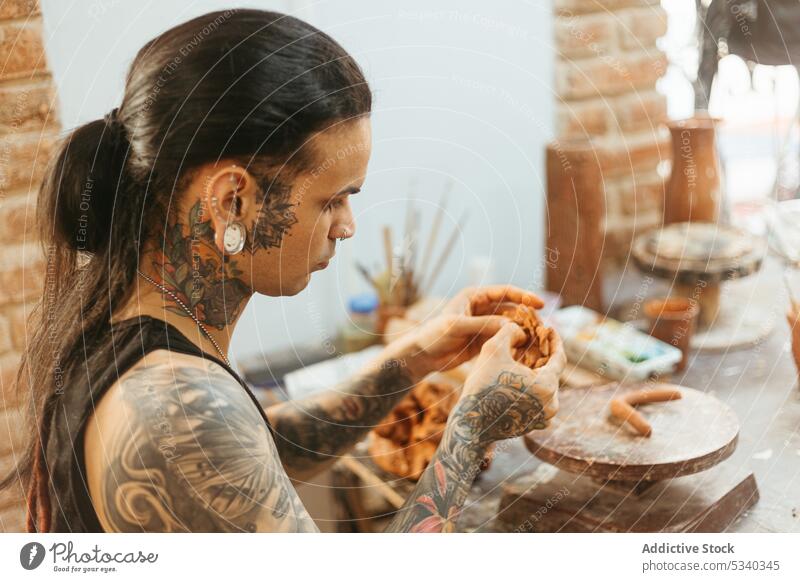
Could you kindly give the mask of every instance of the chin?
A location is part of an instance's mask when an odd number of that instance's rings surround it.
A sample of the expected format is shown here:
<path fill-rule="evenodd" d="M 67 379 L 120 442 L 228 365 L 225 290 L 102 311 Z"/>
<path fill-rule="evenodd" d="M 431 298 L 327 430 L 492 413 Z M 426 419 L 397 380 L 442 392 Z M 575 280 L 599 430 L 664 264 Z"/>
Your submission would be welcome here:
<path fill-rule="evenodd" d="M 259 293 L 267 296 L 280 297 L 295 296 L 305 289 L 309 284 L 311 275 L 307 274 L 305 277 L 297 279 L 292 282 L 283 281 L 283 284 L 279 287 L 270 287 L 263 290 L 259 290 Z"/>

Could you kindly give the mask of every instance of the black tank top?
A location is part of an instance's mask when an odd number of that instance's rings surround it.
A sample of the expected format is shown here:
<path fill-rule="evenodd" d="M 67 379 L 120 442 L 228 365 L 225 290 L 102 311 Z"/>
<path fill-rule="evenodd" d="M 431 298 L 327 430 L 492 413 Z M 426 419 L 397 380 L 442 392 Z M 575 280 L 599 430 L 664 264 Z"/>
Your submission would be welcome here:
<path fill-rule="evenodd" d="M 173 326 L 162 320 L 145 315 L 113 324 L 112 337 L 91 351 L 85 366 L 64 382 L 63 394 L 57 396 L 46 459 L 51 473 L 52 532 L 103 532 L 102 528 L 90 498 L 84 460 L 84 433 L 87 421 L 104 394 L 115 382 L 148 353 L 160 349 L 201 357 L 219 364 L 238 381 L 256 405 L 271 432 L 272 428 L 261 406 L 243 379 L 223 361 L 201 350 Z"/>

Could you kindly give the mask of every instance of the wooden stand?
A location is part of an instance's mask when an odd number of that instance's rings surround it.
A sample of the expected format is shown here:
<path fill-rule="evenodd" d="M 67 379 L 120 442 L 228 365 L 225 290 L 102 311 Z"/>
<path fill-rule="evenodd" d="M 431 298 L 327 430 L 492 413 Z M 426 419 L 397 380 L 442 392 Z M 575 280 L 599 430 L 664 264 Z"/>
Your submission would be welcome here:
<path fill-rule="evenodd" d="M 499 509 L 498 528 L 503 531 L 538 532 L 721 532 L 726 530 L 741 513 L 757 502 L 759 495 L 755 479 L 751 472 L 741 470 L 741 460 L 734 456 L 713 468 L 698 474 L 654 482 L 638 482 L 627 489 L 618 482 L 603 483 L 588 477 L 557 470 L 550 480 L 537 482 L 534 478 L 505 486 Z"/>
<path fill-rule="evenodd" d="M 714 322 L 719 314 L 720 304 L 721 284 L 708 284 L 704 287 L 695 284 L 691 285 L 675 284 L 673 288 L 675 296 L 688 298 L 697 300 L 700 310 L 699 322 L 706 327 Z"/>
<path fill-rule="evenodd" d="M 714 224 L 700 223 L 677 223 L 659 230 L 642 234 L 635 240 L 632 250 L 633 261 L 641 271 L 666 280 L 672 283 L 675 295 L 696 299 L 700 305 L 699 327 L 712 326 L 720 310 L 720 286 L 725 281 L 749 276 L 760 269 L 766 250 L 763 243 L 741 230 Z"/>

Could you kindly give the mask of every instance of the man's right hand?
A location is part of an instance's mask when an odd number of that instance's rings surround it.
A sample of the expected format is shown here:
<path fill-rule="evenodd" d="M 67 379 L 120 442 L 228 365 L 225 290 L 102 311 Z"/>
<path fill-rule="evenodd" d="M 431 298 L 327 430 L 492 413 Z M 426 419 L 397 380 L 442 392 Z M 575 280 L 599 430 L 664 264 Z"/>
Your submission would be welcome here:
<path fill-rule="evenodd" d="M 451 415 L 455 430 L 463 436 L 484 444 L 524 435 L 532 430 L 545 428 L 558 409 L 558 397 L 559 377 L 567 361 L 560 339 L 555 337 L 551 344 L 552 353 L 547 363 L 542 367 L 533 370 L 515 361 L 512 354 L 514 346 L 525 340 L 525 334 L 519 326 L 509 322 L 502 327 L 500 331 L 484 343 L 473 370 L 468 377 L 460 399 Z"/>
<path fill-rule="evenodd" d="M 546 366 L 532 370 L 514 361 L 511 351 L 515 344 L 524 341 L 525 335 L 520 326 L 509 322 L 483 344 L 474 369 L 468 377 L 461 398 L 451 412 L 442 439 L 432 460 L 420 478 L 413 492 L 386 530 L 392 532 L 410 531 L 415 532 L 454 531 L 459 512 L 486 455 L 488 446 L 495 441 L 522 435 L 536 428 L 544 428 L 547 422 L 557 411 L 558 378 L 566 360 L 560 340 L 551 341 L 552 354 Z"/>

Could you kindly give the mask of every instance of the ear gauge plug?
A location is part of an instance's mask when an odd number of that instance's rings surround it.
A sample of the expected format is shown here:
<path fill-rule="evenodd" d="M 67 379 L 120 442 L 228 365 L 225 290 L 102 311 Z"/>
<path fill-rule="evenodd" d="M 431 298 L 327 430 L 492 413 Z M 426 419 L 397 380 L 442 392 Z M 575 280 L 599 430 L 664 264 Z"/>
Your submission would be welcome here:
<path fill-rule="evenodd" d="M 239 254 L 244 248 L 247 236 L 247 230 L 241 222 L 235 221 L 226 226 L 223 236 L 223 247 L 228 254 Z"/>

